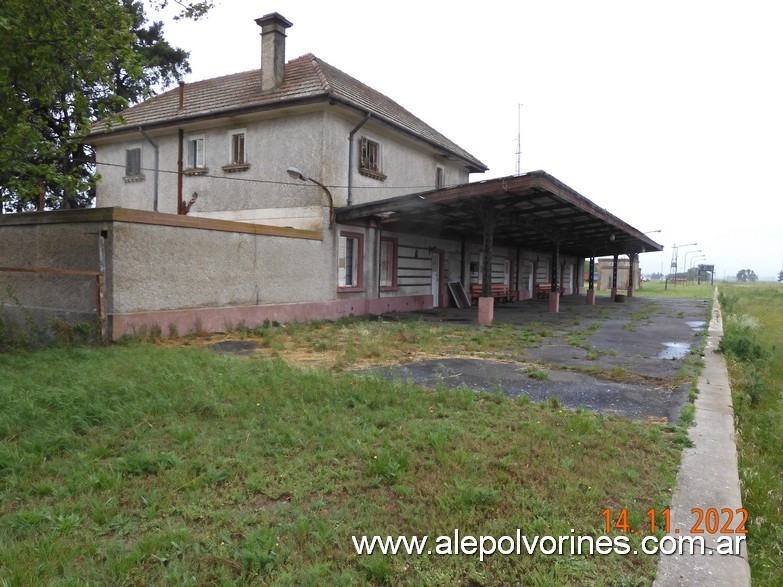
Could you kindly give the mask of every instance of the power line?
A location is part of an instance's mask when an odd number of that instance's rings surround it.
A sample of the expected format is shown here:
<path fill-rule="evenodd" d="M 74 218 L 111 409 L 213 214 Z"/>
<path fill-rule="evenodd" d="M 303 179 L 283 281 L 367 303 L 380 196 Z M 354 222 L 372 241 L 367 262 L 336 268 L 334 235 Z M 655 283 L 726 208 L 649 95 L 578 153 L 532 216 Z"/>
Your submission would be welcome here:
<path fill-rule="evenodd" d="M 208 174 L 199 172 L 193 175 L 212 179 L 274 185 L 291 185 L 302 186 L 302 182 L 296 182 L 269 180 Z M 421 186 L 404 186 L 381 185 L 377 186 L 363 186 L 362 189 L 397 189 L 416 190 L 423 191 L 435 189 L 433 185 Z M 83 163 L 88 163 L 96 166 L 101 165 L 111 167 L 126 168 L 124 164 L 82 160 Z M 175 170 L 159 169 L 158 172 L 168 174 L 176 175 L 181 172 Z M 327 188 L 347 189 L 348 185 L 333 185 L 325 184 Z M 154 173 L 156 170 L 152 168 L 141 167 L 140 170 Z M 183 175 L 191 175 L 184 172 Z"/>

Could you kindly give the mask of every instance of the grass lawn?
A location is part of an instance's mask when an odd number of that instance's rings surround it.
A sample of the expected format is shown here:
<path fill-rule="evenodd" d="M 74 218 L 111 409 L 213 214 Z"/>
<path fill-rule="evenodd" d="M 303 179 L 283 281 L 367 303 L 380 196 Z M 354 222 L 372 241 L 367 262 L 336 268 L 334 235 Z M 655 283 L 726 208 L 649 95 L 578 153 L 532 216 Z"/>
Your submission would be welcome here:
<path fill-rule="evenodd" d="M 390 360 L 395 353 L 426 354 L 436 348 L 504 355 L 512 344 L 525 347 L 544 334 L 540 328 L 444 329 L 412 323 L 386 324 L 356 320 L 337 325 L 330 335 L 323 325 L 297 326 L 297 336 L 311 339 L 300 368 L 273 356 L 287 340 L 272 328 L 256 334 L 270 350 L 269 356 L 249 358 L 211 352 L 190 339 L 177 345 L 132 342 L 104 349 L 80 347 L 0 354 L 0 582 L 5 585 L 347 585 L 351 584 L 438 585 L 650 585 L 657 559 L 649 556 L 493 555 L 480 562 L 478 555 L 357 556 L 350 537 L 366 535 L 461 535 L 573 535 L 605 535 L 603 510 L 627 508 L 634 546 L 649 524 L 645 512 L 668 507 L 683 440 L 682 429 L 562 410 L 555 401 L 545 405 L 467 390 L 428 389 L 354 376 L 343 368 L 359 359 Z M 313 349 L 331 358 L 306 361 Z M 387 328 L 381 337 L 367 335 L 375 328 Z"/>
<path fill-rule="evenodd" d="M 783 552 L 783 405 L 783 287 L 779 284 L 756 285 L 720 285 L 725 334 L 722 345 L 727 355 L 738 431 L 739 470 L 743 493 L 743 504 L 749 513 L 748 551 L 753 585 L 783 585 L 783 568 L 780 563 Z"/>
<path fill-rule="evenodd" d="M 708 283 L 697 284 L 694 282 L 689 284 L 677 283 L 676 287 L 673 283 L 666 284 L 653 279 L 652 281 L 644 282 L 641 288 L 634 294 L 640 297 L 665 298 L 712 299 L 715 286 Z"/>

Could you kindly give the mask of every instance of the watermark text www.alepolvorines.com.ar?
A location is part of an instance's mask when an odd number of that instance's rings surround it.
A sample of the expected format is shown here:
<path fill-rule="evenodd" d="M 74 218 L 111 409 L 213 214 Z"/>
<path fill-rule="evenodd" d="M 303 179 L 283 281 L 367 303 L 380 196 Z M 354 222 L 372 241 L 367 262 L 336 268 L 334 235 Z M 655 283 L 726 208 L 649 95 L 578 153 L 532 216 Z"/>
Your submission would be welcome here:
<path fill-rule="evenodd" d="M 352 536 L 353 547 L 358 555 L 370 555 L 374 553 L 385 555 L 477 555 L 482 562 L 486 556 L 501 555 L 607 555 L 613 554 L 624 555 L 687 554 L 694 555 L 704 554 L 731 555 L 739 554 L 745 535 L 727 535 L 718 537 L 714 545 L 708 548 L 703 536 L 659 536 L 649 535 L 642 538 L 638 548 L 633 548 L 629 537 L 625 535 L 610 536 L 606 535 L 596 536 L 575 535 L 572 528 L 571 534 L 558 536 L 542 535 L 526 536 L 518 528 L 515 534 L 497 537 L 485 535 L 475 536 L 461 533 L 456 528 L 452 534 L 436 536 L 433 541 L 428 535 L 415 536 Z"/>

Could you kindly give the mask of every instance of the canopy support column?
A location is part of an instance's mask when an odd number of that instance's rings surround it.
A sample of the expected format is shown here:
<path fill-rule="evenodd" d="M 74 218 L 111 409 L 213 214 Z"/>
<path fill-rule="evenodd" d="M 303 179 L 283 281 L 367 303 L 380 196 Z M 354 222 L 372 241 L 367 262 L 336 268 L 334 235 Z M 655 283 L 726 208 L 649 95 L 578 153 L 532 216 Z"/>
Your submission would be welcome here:
<path fill-rule="evenodd" d="M 617 293 L 618 261 L 619 254 L 614 254 L 613 258 L 612 277 L 611 298 L 612 302 L 617 301 Z"/>
<path fill-rule="evenodd" d="M 628 278 L 627 297 L 632 297 L 634 292 L 635 286 L 634 287 L 636 270 L 638 263 L 638 253 L 629 253 L 629 269 Z"/>
<path fill-rule="evenodd" d="M 549 312 L 554 313 L 559 313 L 560 293 L 559 278 L 561 269 L 560 264 L 560 255 L 559 238 L 555 240 L 555 245 L 552 256 L 551 279 L 551 288 L 549 294 Z"/>
<path fill-rule="evenodd" d="M 587 305 L 595 305 L 595 291 L 594 286 L 595 264 L 595 256 L 590 256 L 589 261 L 589 267 L 588 288 L 586 300 Z"/>
<path fill-rule="evenodd" d="M 482 295 L 479 299 L 478 307 L 479 311 L 478 319 L 479 325 L 491 325 L 494 318 L 494 299 L 492 296 L 492 267 L 494 232 L 496 218 L 494 207 L 489 204 L 484 205 L 480 204 L 478 208 L 479 216 L 481 220 L 483 228 L 482 273 L 481 277 L 482 283 Z"/>

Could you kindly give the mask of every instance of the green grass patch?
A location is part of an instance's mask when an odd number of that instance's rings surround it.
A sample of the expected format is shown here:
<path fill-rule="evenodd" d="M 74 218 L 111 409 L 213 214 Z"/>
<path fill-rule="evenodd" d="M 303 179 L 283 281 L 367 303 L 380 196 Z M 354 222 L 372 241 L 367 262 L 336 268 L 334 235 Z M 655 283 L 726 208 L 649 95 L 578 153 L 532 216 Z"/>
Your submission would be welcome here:
<path fill-rule="evenodd" d="M 548 379 L 549 375 L 548 371 L 544 369 L 534 366 L 530 366 L 525 369 L 525 374 L 529 377 L 536 380 L 544 380 Z"/>
<path fill-rule="evenodd" d="M 459 325 L 410 319 L 395 321 L 370 320 L 366 318 L 349 318 L 331 322 L 278 324 L 268 323 L 254 329 L 239 327 L 229 335 L 237 339 L 257 341 L 263 356 L 283 359 L 292 364 L 326 368 L 336 371 L 372 364 L 408 362 L 419 359 L 446 355 L 523 360 L 525 349 L 539 346 L 543 338 L 554 334 L 543 325 L 534 322 L 523 327 L 510 324 L 503 324 L 480 329 L 473 325 Z M 215 336 L 194 336 L 180 339 L 179 344 L 186 346 L 201 346 L 225 339 L 224 334 L 219 339 Z"/>
<path fill-rule="evenodd" d="M 783 542 L 783 494 L 780 475 L 783 470 L 783 331 L 783 288 L 778 284 L 756 285 L 721 285 L 720 300 L 724 321 L 724 335 L 720 348 L 725 353 L 730 374 L 734 406 L 738 429 L 737 440 L 743 503 L 750 516 L 748 540 L 749 561 L 754 584 L 763 585 L 783 585 L 783 569 L 780 564 L 781 546 Z"/>
<path fill-rule="evenodd" d="M 350 537 L 365 535 L 448 535 L 457 527 L 462 534 L 503 536 L 520 529 L 525 534 L 604 534 L 602 510 L 628 508 L 642 520 L 647 509 L 668 507 L 680 452 L 676 429 L 561 409 L 558 402 L 532 405 L 528 399 L 442 388 L 432 390 L 338 373 L 326 368 L 299 369 L 277 359 L 236 357 L 200 349 L 135 343 L 103 349 L 73 348 L 0 355 L 0 583 L 11 585 L 248 585 L 312 585 L 391 584 L 397 585 L 512 584 L 524 577 L 526 584 L 593 585 L 651 583 L 656 559 L 644 556 L 494 556 L 482 563 L 477 556 L 357 556 Z M 392 327 L 383 331 L 430 345 L 428 329 L 410 332 Z M 296 337 L 317 343 L 326 329 L 317 324 L 310 329 L 297 326 Z M 267 326 L 270 349 L 290 328 Z M 364 343 L 353 341 L 357 358 L 367 352 Z M 508 331 L 504 337 L 529 335 Z"/>
<path fill-rule="evenodd" d="M 667 284 L 657 281 L 649 281 L 643 283 L 641 288 L 634 294 L 640 297 L 663 298 L 679 298 L 702 299 L 708 300 L 712 298 L 713 294 L 714 286 L 707 283 L 697 284 L 693 283 L 687 284 L 678 283 L 676 286 L 672 283 Z"/>

